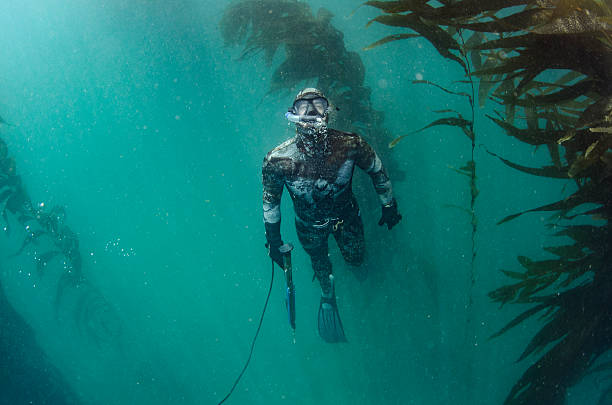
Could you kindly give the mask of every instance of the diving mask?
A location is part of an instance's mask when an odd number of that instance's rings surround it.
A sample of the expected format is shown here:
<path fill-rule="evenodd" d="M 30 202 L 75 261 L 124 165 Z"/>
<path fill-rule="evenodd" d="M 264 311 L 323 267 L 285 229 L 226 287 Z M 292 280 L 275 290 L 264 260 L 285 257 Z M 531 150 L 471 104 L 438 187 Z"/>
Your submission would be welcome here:
<path fill-rule="evenodd" d="M 316 114 L 322 116 L 323 116 L 327 113 L 329 105 L 328 101 L 323 97 L 318 96 L 311 98 L 302 98 L 295 101 L 292 108 L 294 114 L 302 116 L 305 115 L 309 115 L 311 116 Z"/>
<path fill-rule="evenodd" d="M 327 99 L 317 94 L 307 94 L 300 98 L 296 99 L 293 105 L 285 115 L 286 119 L 303 127 L 319 128 L 326 125 L 329 105 Z"/>

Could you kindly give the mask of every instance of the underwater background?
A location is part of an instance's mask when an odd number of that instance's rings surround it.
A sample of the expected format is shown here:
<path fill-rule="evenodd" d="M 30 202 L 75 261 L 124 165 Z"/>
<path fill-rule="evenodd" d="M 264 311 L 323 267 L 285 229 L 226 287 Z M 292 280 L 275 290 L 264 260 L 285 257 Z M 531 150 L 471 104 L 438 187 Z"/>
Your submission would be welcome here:
<path fill-rule="evenodd" d="M 78 237 L 85 277 L 93 294 L 104 302 L 101 316 L 88 309 L 74 323 L 72 315 L 83 303 L 73 291 L 55 308 L 57 284 L 64 264 L 59 258 L 48 260 L 42 273 L 33 259 L 39 246 L 19 251 L 26 231 L 13 219 L 11 229 L 0 236 L 0 282 L 6 298 L 0 309 L 4 320 L 12 307 L 28 325 L 2 322 L 2 343 L 13 348 L 2 357 L 18 360 L 19 375 L 10 360 L 0 366 L 11 378 L 0 380 L 0 404 L 216 404 L 225 396 L 246 361 L 270 282 L 271 265 L 265 249 L 261 204 L 261 161 L 268 151 L 294 134 L 284 115 L 298 89 L 269 92 L 271 72 L 282 58 L 282 49 L 269 66 L 261 55 L 239 61 L 241 48 L 225 46 L 218 25 L 229 2 L 204 0 L 143 1 L 22 0 L 4 2 L 0 16 L 0 114 L 9 125 L 0 125 L 0 133 L 33 202 L 40 207 L 65 206 L 65 222 Z M 507 215 L 564 198 L 576 187 L 567 181 L 539 178 L 509 169 L 485 149 L 518 163 L 548 163 L 547 151 L 516 142 L 483 116 L 494 108 L 489 105 L 476 114 L 478 181 L 476 259 L 472 270 L 471 217 L 454 206 L 470 206 L 468 181 L 451 169 L 470 159 L 470 143 L 452 127 L 437 127 L 410 137 L 384 153 L 403 221 L 391 231 L 377 226 L 380 213 L 374 190 L 362 173 L 355 173 L 367 187 L 356 187 L 366 232 L 368 278 L 361 282 L 342 261 L 336 245 L 330 242 L 339 306 L 349 344 L 326 345 L 316 333 L 316 315 L 320 291 L 313 279 L 310 264 L 295 235 L 292 207 L 286 192 L 283 201 L 282 239 L 295 245 L 293 263 L 297 297 L 297 328 L 294 342 L 286 313 L 282 273 L 278 272 L 250 366 L 228 402 L 238 404 L 502 404 L 514 382 L 534 360 L 516 361 L 539 326 L 533 319 L 494 339 L 488 339 L 524 308 L 493 303 L 487 294 L 507 281 L 500 269 L 516 267 L 516 255 L 542 256 L 542 247 L 560 243 L 543 228 L 548 215 L 534 212 L 502 225 L 495 224 Z M 384 112 L 384 127 L 396 137 L 430 124 L 433 110 L 468 108 L 434 87 L 412 84 L 413 79 L 447 83 L 464 78 L 464 71 L 445 60 L 423 38 L 393 43 L 364 52 L 363 48 L 393 31 L 386 27 L 365 24 L 379 13 L 352 0 L 307 2 L 314 12 L 323 6 L 334 14 L 332 24 L 344 34 L 345 46 L 361 56 L 374 109 Z M 600 380 L 587 378 L 568 392 L 569 404 L 594 403 L 599 396 Z M 41 353 L 27 351 L 25 330 L 29 328 Z M 92 338 L 86 331 L 102 329 L 103 338 Z"/>

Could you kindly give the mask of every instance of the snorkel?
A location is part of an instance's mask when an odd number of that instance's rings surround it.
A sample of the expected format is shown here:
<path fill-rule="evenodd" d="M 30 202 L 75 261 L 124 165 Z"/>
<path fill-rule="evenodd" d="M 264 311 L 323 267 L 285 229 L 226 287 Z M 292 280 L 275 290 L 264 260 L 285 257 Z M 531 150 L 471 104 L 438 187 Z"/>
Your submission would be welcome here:
<path fill-rule="evenodd" d="M 305 115 L 300 115 L 296 114 L 291 111 L 285 112 L 285 118 L 290 122 L 304 126 L 312 126 L 316 128 L 319 128 L 326 124 L 325 119 L 319 116 Z"/>

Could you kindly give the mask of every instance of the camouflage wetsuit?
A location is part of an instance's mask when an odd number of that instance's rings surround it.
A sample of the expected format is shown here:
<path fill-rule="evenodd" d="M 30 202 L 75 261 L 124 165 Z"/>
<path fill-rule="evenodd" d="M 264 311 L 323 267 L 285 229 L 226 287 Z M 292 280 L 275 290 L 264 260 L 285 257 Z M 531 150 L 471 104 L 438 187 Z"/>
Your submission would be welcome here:
<path fill-rule="evenodd" d="M 270 245 L 281 245 L 280 224 L 281 217 L 280 204 L 283 188 L 286 187 L 293 201 L 296 216 L 295 220 L 298 237 L 306 252 L 310 255 L 314 272 L 324 291 L 329 287 L 329 276 L 331 272 L 331 263 L 328 256 L 328 236 L 333 233 L 344 259 L 351 265 L 361 265 L 364 255 L 364 240 L 363 227 L 358 206 L 352 191 L 352 178 L 355 165 L 369 174 L 382 204 L 389 204 L 393 199 L 391 184 L 380 159 L 370 145 L 358 135 L 325 128 L 324 139 L 314 145 L 298 131 L 297 135 L 270 151 L 263 162 L 263 207 L 266 236 Z"/>

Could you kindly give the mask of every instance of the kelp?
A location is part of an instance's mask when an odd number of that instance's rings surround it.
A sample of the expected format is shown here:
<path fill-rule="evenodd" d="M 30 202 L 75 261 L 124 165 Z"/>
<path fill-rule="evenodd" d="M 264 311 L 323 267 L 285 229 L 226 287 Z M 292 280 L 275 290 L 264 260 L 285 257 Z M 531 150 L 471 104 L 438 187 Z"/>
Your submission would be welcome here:
<path fill-rule="evenodd" d="M 505 217 L 498 223 L 505 223 L 529 212 L 548 212 L 553 214 L 551 228 L 560 229 L 555 235 L 573 242 L 544 248 L 544 254 L 553 255 L 554 259 L 533 260 L 519 255 L 522 271 L 502 270 L 514 283 L 499 288 L 488 295 L 496 302 L 530 304 L 528 308 L 491 337 L 500 336 L 538 313 L 543 324 L 518 359 L 536 358 L 513 387 L 505 400 L 505 404 L 563 404 L 568 389 L 591 371 L 599 356 L 612 349 L 612 296 L 608 293 L 612 287 L 611 227 L 609 221 L 612 216 L 612 38 L 612 10 L 608 2 L 600 0 L 459 0 L 450 2 L 418 1 L 366 2 L 384 12 L 372 22 L 408 28 L 427 40 L 444 56 L 461 52 L 468 55 L 476 70 L 468 75 L 478 81 L 478 103 L 482 106 L 490 99 L 502 106 L 502 111 L 486 115 L 507 134 L 526 145 L 547 147 L 550 155 L 551 165 L 531 167 L 517 164 L 488 151 L 510 169 L 533 175 L 566 180 L 574 184 L 568 196 L 560 200 Z M 411 21 L 418 21 L 429 26 L 429 32 L 445 31 L 454 38 L 422 34 Z M 600 224 L 574 224 L 574 218 L 590 216 Z M 462 44 L 460 32 L 474 31 L 468 41 Z M 524 119 L 520 124 L 514 123 L 517 118 Z"/>
<path fill-rule="evenodd" d="M 467 101 L 471 114 L 470 119 L 463 118 L 462 114 L 452 109 L 440 110 L 435 113 L 450 113 L 454 115 L 434 120 L 427 125 L 395 139 L 389 143 L 389 148 L 393 148 L 406 137 L 433 127 L 442 126 L 459 127 L 471 142 L 471 159 L 460 169 L 455 171 L 469 178 L 470 202 L 469 208 L 460 208 L 470 216 L 471 234 L 470 286 L 467 300 L 468 324 L 471 324 L 471 311 L 474 302 L 473 293 L 476 281 L 476 258 L 477 254 L 476 237 L 478 226 L 476 211 L 476 201 L 478 194 L 475 157 L 476 135 L 474 131 L 476 89 L 472 73 L 473 69 L 472 64 L 479 69 L 483 68 L 482 60 L 478 52 L 468 52 L 467 44 L 475 46 L 485 39 L 481 34 L 475 33 L 465 42 L 461 25 L 449 26 L 445 29 L 441 25 L 433 23 L 434 18 L 447 19 L 456 11 L 452 2 L 444 3 L 445 7 L 433 7 L 429 1 L 375 2 L 370 1 L 364 4 L 378 8 L 389 13 L 377 17 L 367 23 L 367 27 L 376 22 L 391 26 L 409 28 L 430 42 L 436 49 L 440 55 L 460 65 L 465 72 L 467 80 L 458 82 L 469 85 L 469 91 L 451 90 L 434 82 L 423 80 L 415 80 L 412 84 L 425 84 L 441 90 L 450 95 L 462 97 Z M 387 37 L 370 45 L 363 49 L 368 50 L 388 42 L 414 37 L 414 34 L 397 34 L 392 38 Z M 484 3 L 471 1 L 468 7 L 472 12 L 479 13 L 488 10 L 479 8 Z M 485 86 L 480 86 L 478 97 L 480 103 Z M 468 335 L 466 329 L 466 340 Z M 486 61 L 485 66 L 490 62 Z"/>
<path fill-rule="evenodd" d="M 56 271 L 61 268 L 55 299 L 55 310 L 59 312 L 59 307 L 64 296 L 70 291 L 78 295 L 77 315 L 85 311 L 90 319 L 86 319 L 81 316 L 76 316 L 77 325 L 81 326 L 85 321 L 89 326 L 83 329 L 97 342 L 109 342 L 117 338 L 120 332 L 120 322 L 113 320 L 114 329 L 112 333 L 101 325 L 100 317 L 118 319 L 108 302 L 104 314 L 96 314 L 94 306 L 99 306 L 99 301 L 106 301 L 99 292 L 88 282 L 83 273 L 81 256 L 78 237 L 65 223 L 66 214 L 63 207 L 54 207 L 49 210 L 42 205 L 35 207 L 26 191 L 21 179 L 17 173 L 14 159 L 9 156 L 6 143 L 0 138 L 0 210 L 5 234 L 11 234 L 9 217 L 13 217 L 25 231 L 25 237 L 18 250 L 9 256 L 32 256 L 34 261 L 37 274 L 41 278 L 46 276 L 52 270 Z"/>
<path fill-rule="evenodd" d="M 465 92 L 456 91 L 452 91 L 442 86 L 430 81 L 422 80 L 415 80 L 411 83 L 416 84 L 425 84 L 433 86 L 449 94 L 467 97 L 471 104 L 473 100 L 473 96 Z"/>
<path fill-rule="evenodd" d="M 459 43 L 447 32 L 439 27 L 434 25 L 430 25 L 424 20 L 416 14 L 393 14 L 389 15 L 383 15 L 375 18 L 368 23 L 369 25 L 375 22 L 390 26 L 410 28 L 426 39 L 430 41 L 441 55 L 446 58 L 456 62 L 466 69 L 467 68 L 463 59 L 453 51 L 459 52 L 460 48 Z M 371 44 L 369 47 L 373 47 Z"/>
<path fill-rule="evenodd" d="M 417 34 L 396 34 L 394 35 L 390 35 L 363 48 L 364 51 L 370 50 L 378 46 L 383 45 L 390 42 L 404 39 L 413 38 L 417 38 L 420 36 Z"/>
<path fill-rule="evenodd" d="M 470 128 L 471 128 L 471 121 L 467 120 L 460 116 L 458 117 L 451 117 L 443 118 L 436 120 L 429 124 L 419 129 L 398 137 L 389 143 L 389 148 L 395 147 L 401 140 L 410 135 L 418 133 L 430 128 L 437 126 L 451 126 L 460 127 L 469 138 L 472 139 L 474 135 Z"/>
<path fill-rule="evenodd" d="M 515 138 L 520 141 L 534 146 L 552 144 L 558 143 L 565 136 L 566 132 L 561 130 L 552 130 L 533 128 L 535 129 L 522 129 L 510 124 L 504 120 L 496 118 L 490 115 L 486 115 L 489 118 L 502 128 L 506 133 L 508 135 Z"/>
<path fill-rule="evenodd" d="M 235 45 L 246 42 L 241 57 L 246 58 L 256 52 L 263 51 L 266 56 L 266 60 L 270 63 L 278 48 L 283 45 L 283 38 L 288 36 L 288 32 L 292 32 L 292 24 L 310 11 L 306 4 L 295 4 L 295 2 L 284 0 L 272 0 L 260 1 L 254 0 L 235 3 L 225 11 L 220 24 L 222 37 L 226 45 Z M 292 43 L 299 45 L 300 41 L 309 41 L 311 37 L 305 34 L 311 29 L 303 24 L 298 27 L 306 30 L 301 38 L 295 37 Z"/>
<path fill-rule="evenodd" d="M 518 13 L 512 14 L 510 16 L 501 18 L 495 18 L 491 21 L 474 23 L 460 24 L 458 26 L 464 29 L 472 31 L 494 33 L 513 32 L 517 30 L 525 29 L 544 22 L 548 21 L 552 15 L 552 10 L 541 8 L 536 8 L 532 9 L 528 9 Z"/>
<path fill-rule="evenodd" d="M 569 167 L 547 166 L 537 168 L 520 165 L 503 158 L 496 154 L 492 152 L 487 150 L 489 154 L 496 157 L 506 165 L 516 170 L 532 175 L 543 177 L 563 179 L 569 179 L 568 170 L 569 172 Z"/>
<path fill-rule="evenodd" d="M 372 108 L 369 102 L 369 89 L 363 86 L 365 70 L 358 54 L 347 50 L 344 45 L 343 34 L 331 25 L 332 14 L 322 7 L 315 17 L 307 3 L 291 0 L 245 0 L 236 2 L 226 8 L 220 23 L 222 36 L 227 46 L 244 45 L 240 59 L 251 57 L 262 51 L 270 63 L 273 57 L 280 49 L 284 49 L 285 59 L 275 68 L 270 81 L 270 93 L 285 89 L 297 92 L 297 86 L 304 82 L 314 81 L 315 87 L 322 89 L 333 102 L 342 108 L 340 125 L 349 129 L 353 122 L 366 120 L 372 122 L 377 114 Z M 362 101 L 358 98 L 365 95 Z M 348 101 L 350 105 L 343 105 Z"/>

